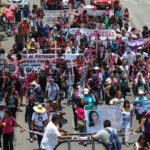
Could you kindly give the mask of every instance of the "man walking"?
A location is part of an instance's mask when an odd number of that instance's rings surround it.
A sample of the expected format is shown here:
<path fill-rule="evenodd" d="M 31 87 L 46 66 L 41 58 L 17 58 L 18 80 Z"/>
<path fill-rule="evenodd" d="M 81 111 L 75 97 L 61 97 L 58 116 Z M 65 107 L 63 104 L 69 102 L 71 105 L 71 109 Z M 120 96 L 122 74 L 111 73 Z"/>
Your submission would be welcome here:
<path fill-rule="evenodd" d="M 60 128 L 58 129 L 57 127 L 60 123 L 60 116 L 58 114 L 54 114 L 52 118 L 52 121 L 50 122 L 49 123 L 47 126 L 45 131 L 43 137 L 41 144 L 41 148 L 44 150 L 53 150 L 57 144 L 58 143 L 58 139 L 71 139 L 71 136 L 61 136 L 60 132 L 65 132 L 66 134 L 66 131 Z"/>

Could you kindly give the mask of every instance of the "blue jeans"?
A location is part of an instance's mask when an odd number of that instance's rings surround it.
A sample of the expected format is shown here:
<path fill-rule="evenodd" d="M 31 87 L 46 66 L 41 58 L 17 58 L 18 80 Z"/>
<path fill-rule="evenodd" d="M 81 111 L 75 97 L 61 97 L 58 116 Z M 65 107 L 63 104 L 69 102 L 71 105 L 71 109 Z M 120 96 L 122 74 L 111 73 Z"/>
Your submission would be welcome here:
<path fill-rule="evenodd" d="M 71 94 L 73 86 L 74 85 L 67 85 L 67 100 L 70 101 L 71 99 Z"/>
<path fill-rule="evenodd" d="M 74 5 L 74 8 L 77 9 L 78 9 L 81 4 L 81 2 L 80 1 L 76 1 Z"/>

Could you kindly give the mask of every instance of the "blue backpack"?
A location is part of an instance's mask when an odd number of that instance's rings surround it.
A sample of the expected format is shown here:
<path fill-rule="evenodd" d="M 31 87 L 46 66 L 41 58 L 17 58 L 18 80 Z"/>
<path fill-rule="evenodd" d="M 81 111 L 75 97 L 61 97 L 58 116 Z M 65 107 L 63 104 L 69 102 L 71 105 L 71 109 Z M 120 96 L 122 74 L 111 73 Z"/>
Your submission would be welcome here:
<path fill-rule="evenodd" d="M 110 143 L 107 145 L 109 148 L 109 150 L 121 150 L 121 144 L 119 139 L 117 135 L 117 133 L 116 135 L 114 128 L 112 132 L 110 130 L 106 129 L 105 130 L 110 134 L 109 141 L 110 139 Z"/>

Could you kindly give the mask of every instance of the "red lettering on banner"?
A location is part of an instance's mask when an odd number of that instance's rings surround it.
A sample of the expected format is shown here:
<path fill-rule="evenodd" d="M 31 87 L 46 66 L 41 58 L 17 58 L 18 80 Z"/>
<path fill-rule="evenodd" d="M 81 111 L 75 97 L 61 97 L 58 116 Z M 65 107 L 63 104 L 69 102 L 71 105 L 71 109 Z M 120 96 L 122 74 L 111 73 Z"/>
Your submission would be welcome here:
<path fill-rule="evenodd" d="M 29 55 L 28 59 L 29 58 L 33 58 L 33 55 Z"/>
<path fill-rule="evenodd" d="M 22 58 L 23 59 L 27 59 L 27 55 L 23 55 Z"/>
<path fill-rule="evenodd" d="M 112 32 L 112 36 L 114 37 L 114 32 Z"/>
<path fill-rule="evenodd" d="M 39 55 L 35 55 L 35 60 L 38 56 Z"/>
<path fill-rule="evenodd" d="M 104 37 L 104 33 L 101 33 L 101 36 Z"/>

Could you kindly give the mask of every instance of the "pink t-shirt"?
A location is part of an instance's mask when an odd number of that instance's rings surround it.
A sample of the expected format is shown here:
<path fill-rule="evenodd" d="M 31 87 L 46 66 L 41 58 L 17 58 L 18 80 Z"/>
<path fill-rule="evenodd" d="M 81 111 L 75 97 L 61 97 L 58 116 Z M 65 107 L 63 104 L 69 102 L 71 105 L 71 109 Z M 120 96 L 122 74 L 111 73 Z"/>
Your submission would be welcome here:
<path fill-rule="evenodd" d="M 84 108 L 79 108 L 79 106 L 76 110 L 77 116 L 78 118 L 84 120 L 85 119 Z"/>
<path fill-rule="evenodd" d="M 14 129 L 13 124 L 17 123 L 16 122 L 16 121 L 13 117 L 9 117 L 6 119 L 2 118 L 0 121 L 0 124 L 5 123 L 6 123 L 6 126 L 2 128 L 2 132 L 5 133 L 10 133 L 14 132 Z"/>

